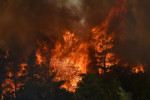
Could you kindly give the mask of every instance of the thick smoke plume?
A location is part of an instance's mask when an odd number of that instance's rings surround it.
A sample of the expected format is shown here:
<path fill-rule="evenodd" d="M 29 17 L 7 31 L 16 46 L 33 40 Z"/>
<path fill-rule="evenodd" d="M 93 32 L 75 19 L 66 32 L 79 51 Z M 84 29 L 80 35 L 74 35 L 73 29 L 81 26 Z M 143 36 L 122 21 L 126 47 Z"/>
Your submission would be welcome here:
<path fill-rule="evenodd" d="M 56 0 L 0 0 L 0 49 L 6 50 L 9 49 L 15 49 L 21 52 L 19 54 L 25 54 L 25 52 L 30 52 L 35 46 L 38 40 L 51 39 L 56 40 L 62 35 L 64 30 L 69 30 L 78 34 L 83 41 L 87 41 L 91 33 L 92 28 L 97 26 L 101 24 L 105 19 L 113 5 L 115 4 L 115 0 Z M 125 26 L 116 31 L 116 40 L 114 48 L 114 52 L 116 53 L 118 57 L 125 61 L 130 62 L 142 61 L 143 64 L 149 62 L 150 52 L 149 54 L 150 46 L 150 33 L 149 35 L 150 30 L 149 25 L 150 27 L 150 13 L 149 15 L 150 5 L 149 7 L 150 1 L 148 0 L 128 0 L 127 5 L 128 12 L 125 16 L 126 20 Z M 116 23 L 112 22 L 110 26 L 110 30 L 117 29 Z"/>

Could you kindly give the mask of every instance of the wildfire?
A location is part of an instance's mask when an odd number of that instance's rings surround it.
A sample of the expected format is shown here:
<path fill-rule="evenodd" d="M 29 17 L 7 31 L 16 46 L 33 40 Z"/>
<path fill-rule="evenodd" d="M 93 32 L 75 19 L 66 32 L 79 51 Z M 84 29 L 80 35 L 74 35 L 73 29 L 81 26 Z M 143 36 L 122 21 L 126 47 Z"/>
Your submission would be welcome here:
<path fill-rule="evenodd" d="M 49 67 L 53 68 L 50 73 L 55 72 L 56 72 L 56 76 L 54 80 L 55 81 L 65 81 L 65 83 L 60 87 L 63 88 L 64 88 L 69 91 L 74 92 L 77 87 L 77 83 L 83 78 L 79 75 L 84 74 L 86 74 L 87 70 L 87 67 L 90 62 L 88 55 L 88 48 L 89 46 L 87 42 L 80 43 L 78 38 L 75 34 L 68 31 L 67 30 L 63 36 L 63 41 L 57 40 L 56 45 L 55 43 L 55 48 L 50 51 L 52 52 L 46 52 L 46 56 L 43 56 L 43 49 L 41 50 L 39 49 L 43 48 L 47 49 L 48 47 L 46 43 L 43 43 L 43 45 L 40 45 L 38 50 L 36 51 L 37 63 L 37 64 L 41 65 L 41 63 L 46 63 L 45 59 L 47 55 L 51 54 L 50 62 Z"/>
<path fill-rule="evenodd" d="M 62 88 L 65 88 L 70 91 L 75 91 L 76 86 L 77 88 L 77 84 L 82 78 L 80 76 L 81 74 L 85 74 L 87 72 L 86 68 L 90 61 L 89 62 L 88 53 L 88 44 L 86 43 L 79 43 L 78 39 L 75 35 L 74 33 L 70 33 L 68 30 L 63 36 L 64 42 L 63 44 L 58 41 L 57 42 L 55 46 L 55 49 L 53 50 L 52 51 L 53 56 L 52 57 L 50 63 L 51 66 L 55 68 L 53 69 L 57 72 L 56 77 L 56 79 L 57 81 L 64 80 L 66 81 Z"/>
<path fill-rule="evenodd" d="M 113 7 L 112 8 L 109 13 L 105 20 L 101 25 L 94 28 L 92 30 L 93 35 L 92 40 L 92 44 L 94 47 L 96 51 L 96 54 L 95 55 L 97 59 L 98 65 L 104 68 L 107 68 L 113 65 L 118 63 L 118 59 L 116 58 L 114 53 L 111 52 L 113 51 L 111 51 L 113 47 L 114 38 L 114 34 L 113 32 L 109 32 L 109 28 L 111 20 L 116 17 L 117 18 L 121 17 L 122 15 L 120 14 L 125 14 L 127 11 L 126 6 L 125 8 L 126 4 L 126 0 L 121 0 L 123 1 L 116 0 L 116 5 Z M 125 20 L 122 20 L 119 25 L 121 26 L 124 21 Z M 101 71 L 103 70 L 99 69 L 99 72 L 102 73 Z"/>
<path fill-rule="evenodd" d="M 82 74 L 86 74 L 87 72 L 87 67 L 90 62 L 88 47 L 94 47 L 95 51 L 96 51 L 95 56 L 97 59 L 97 65 L 101 67 L 100 69 L 99 67 L 99 72 L 101 75 L 104 71 L 104 69 L 107 69 L 106 72 L 109 72 L 109 67 L 119 63 L 120 59 L 116 57 L 116 56 L 112 51 L 115 34 L 115 31 L 109 31 L 110 24 L 113 19 L 116 18 L 121 19 L 119 25 L 118 23 L 118 27 L 122 27 L 124 24 L 125 19 L 122 19 L 123 17 L 126 13 L 127 12 L 126 5 L 127 0 L 116 0 L 116 2 L 115 6 L 113 6 L 108 15 L 102 24 L 95 27 L 91 30 L 92 34 L 92 40 L 83 42 L 80 42 L 79 38 L 73 33 L 66 31 L 64 35 L 63 36 L 63 40 L 59 39 L 55 44 L 55 48 L 49 52 L 47 52 L 47 54 L 51 53 L 50 61 L 50 65 L 49 66 L 54 68 L 55 69 L 51 72 L 56 72 L 56 76 L 54 80 L 57 81 L 65 81 L 65 82 L 61 87 L 61 88 L 65 88 L 66 90 L 74 92 L 77 87 L 77 83 L 83 79 L 79 76 Z M 43 52 L 39 50 L 37 50 L 36 55 L 38 64 L 45 63 L 45 57 L 41 55 Z M 40 45 L 40 47 L 46 48 L 46 50 L 48 49 L 45 42 L 44 42 L 44 46 Z M 133 72 L 138 73 L 137 69 L 133 68 Z M 139 66 L 140 70 L 142 70 L 143 66 Z"/>
<path fill-rule="evenodd" d="M 106 72 L 110 72 L 108 68 L 120 62 L 120 59 L 116 57 L 116 55 L 112 52 L 112 48 L 114 47 L 113 43 L 115 38 L 115 31 L 109 31 L 110 24 L 113 19 L 115 18 L 119 18 L 121 19 L 123 15 L 127 13 L 126 4 L 127 0 L 116 0 L 116 4 L 115 5 L 110 11 L 108 15 L 102 24 L 95 27 L 91 30 L 92 35 L 92 39 L 89 41 L 81 41 L 75 33 L 71 33 L 70 31 L 65 31 L 63 37 L 58 39 L 55 44 L 55 46 L 53 49 L 49 49 L 49 44 L 48 44 L 44 42 L 38 42 L 39 46 L 39 47 L 36 51 L 36 55 L 37 59 L 36 60 L 36 64 L 40 65 L 44 62 L 49 68 L 53 68 L 50 73 L 51 73 L 55 72 L 56 74 L 54 81 L 65 81 L 65 83 L 60 88 L 64 88 L 69 91 L 74 92 L 77 87 L 78 81 L 79 83 L 82 79 L 81 74 L 86 74 L 88 70 L 87 69 L 88 66 L 91 61 L 89 57 L 89 47 L 94 47 L 95 52 L 96 51 L 95 55 L 97 63 L 97 66 L 100 66 L 99 70 L 98 70 L 100 74 L 104 73 L 105 69 L 107 69 Z M 7 92 L 11 92 L 15 98 L 15 93 L 23 84 L 18 82 L 17 85 L 14 79 L 15 78 L 19 78 L 19 77 L 27 75 L 28 73 L 26 70 L 26 66 L 29 66 L 25 63 L 16 66 L 20 66 L 19 71 L 15 71 L 17 72 L 13 74 L 10 67 L 6 68 L 8 72 L 7 73 L 8 78 L 5 79 L 1 87 L 6 87 L 4 88 L 2 97 L 2 99 L 4 94 L 7 94 Z M 134 73 L 143 72 L 144 74 L 144 69 L 142 65 L 140 63 L 137 67 L 133 67 L 132 72 Z M 124 25 L 124 23 L 125 19 L 122 19 L 118 25 L 118 27 L 120 27 Z M 7 50 L 5 58 L 7 59 L 9 55 Z M 41 77 L 40 76 L 36 74 L 33 76 L 39 77 Z M 48 61 L 49 60 L 48 64 L 45 63 L 47 63 L 47 58 L 49 58 Z M 128 64 L 124 64 L 123 66 L 128 66 Z M 14 66 L 11 64 L 7 66 Z"/>

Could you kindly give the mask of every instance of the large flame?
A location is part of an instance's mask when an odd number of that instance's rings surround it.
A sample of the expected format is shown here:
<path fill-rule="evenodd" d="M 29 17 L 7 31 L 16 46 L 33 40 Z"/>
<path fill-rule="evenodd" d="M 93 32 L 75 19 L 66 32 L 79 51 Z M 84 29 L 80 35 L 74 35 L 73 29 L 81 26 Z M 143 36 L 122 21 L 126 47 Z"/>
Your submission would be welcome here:
<path fill-rule="evenodd" d="M 50 73 L 56 72 L 56 76 L 54 80 L 55 81 L 65 81 L 65 83 L 60 87 L 63 88 L 64 88 L 69 91 L 74 92 L 77 87 L 77 83 L 82 80 L 81 74 L 86 74 L 87 72 L 87 67 L 90 62 L 88 54 L 89 54 L 88 50 L 89 46 L 88 42 L 83 42 L 79 41 L 79 39 L 75 34 L 68 31 L 65 31 L 63 37 L 58 40 L 57 41 L 55 44 L 55 48 L 50 51 L 51 52 L 46 52 L 46 55 L 43 55 L 45 50 L 47 51 L 48 45 L 50 45 L 44 42 L 42 43 L 38 43 L 39 45 L 39 47 L 36 52 L 37 62 L 38 65 L 40 65 L 43 63 L 47 63 L 46 60 L 47 55 L 51 55 L 50 60 L 49 68 L 50 67 L 54 70 L 49 70 L 51 71 Z"/>
<path fill-rule="evenodd" d="M 70 33 L 68 30 L 63 36 L 64 42 L 63 40 L 63 44 L 58 41 L 57 42 L 55 46 L 55 49 L 53 50 L 52 51 L 53 56 L 52 57 L 50 63 L 51 66 L 55 68 L 53 69 L 57 72 L 56 76 L 56 80 L 61 81 L 59 80 L 64 80 L 66 81 L 64 85 L 61 87 L 65 88 L 70 91 L 74 91 L 77 86 L 77 84 L 82 78 L 81 79 L 80 74 L 84 74 L 88 71 L 87 70 L 86 68 L 90 61 L 89 62 L 88 53 L 88 44 L 86 43 L 79 43 L 78 39 L 75 35 L 74 33 Z"/>

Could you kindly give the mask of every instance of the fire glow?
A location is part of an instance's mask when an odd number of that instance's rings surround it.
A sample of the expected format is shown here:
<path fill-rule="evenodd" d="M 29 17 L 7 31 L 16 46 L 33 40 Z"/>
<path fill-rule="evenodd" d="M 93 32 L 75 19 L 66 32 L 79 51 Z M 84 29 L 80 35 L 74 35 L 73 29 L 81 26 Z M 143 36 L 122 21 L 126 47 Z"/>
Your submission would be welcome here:
<path fill-rule="evenodd" d="M 53 70 L 49 73 L 51 73 L 55 72 L 56 74 L 54 81 L 65 81 L 65 82 L 61 87 L 71 92 L 75 92 L 75 89 L 79 86 L 77 85 L 82 79 L 81 74 L 86 74 L 88 71 L 88 66 L 91 62 L 91 60 L 89 56 L 89 47 L 93 47 L 96 53 L 95 54 L 98 66 L 102 66 L 99 69 L 99 74 L 102 74 L 104 70 L 102 69 L 104 68 L 108 68 L 119 63 L 120 59 L 116 57 L 116 55 L 112 52 L 113 44 L 115 37 L 115 31 L 110 33 L 109 33 L 108 29 L 112 19 L 115 17 L 119 17 L 122 16 L 127 13 L 126 4 L 127 0 L 122 0 L 122 3 L 117 0 L 116 0 L 116 4 L 110 11 L 108 15 L 104 21 L 103 20 L 102 24 L 95 27 L 91 30 L 92 37 L 91 40 L 87 41 L 81 41 L 79 37 L 78 37 L 76 33 L 72 33 L 68 30 L 64 32 L 63 36 L 58 39 L 55 43 L 55 47 L 51 50 L 50 48 L 49 50 L 49 44 L 42 42 L 44 43 L 38 43 L 40 47 L 36 50 L 37 64 L 40 65 L 43 63 L 47 63 L 47 58 L 50 57 L 49 62 L 49 68 L 53 68 Z M 24 85 L 20 83 L 16 85 L 14 85 L 14 81 L 10 78 L 14 76 L 8 69 L 8 79 L 6 79 L 2 85 L 4 87 L 9 84 L 11 85 L 11 88 L 6 88 L 6 90 L 3 90 L 3 94 L 7 94 L 5 93 L 9 91 L 13 92 L 16 91 L 15 89 L 19 90 L 19 87 Z M 29 66 L 25 63 L 23 63 L 19 65 L 21 68 L 15 77 L 25 76 L 28 72 L 24 73 L 25 69 L 26 71 L 26 66 Z M 144 73 L 144 69 L 142 64 L 139 64 L 135 67 L 133 67 L 132 72 L 135 73 L 141 72 Z M 125 19 L 122 19 L 120 23 L 119 22 L 119 27 L 123 27 Z M 9 55 L 7 50 L 7 54 L 5 57 L 7 58 Z M 44 51 L 39 50 L 42 48 Z M 107 73 L 110 70 L 106 70 Z M 128 64 L 124 66 L 128 66 Z M 15 96 L 15 94 L 12 95 Z"/>

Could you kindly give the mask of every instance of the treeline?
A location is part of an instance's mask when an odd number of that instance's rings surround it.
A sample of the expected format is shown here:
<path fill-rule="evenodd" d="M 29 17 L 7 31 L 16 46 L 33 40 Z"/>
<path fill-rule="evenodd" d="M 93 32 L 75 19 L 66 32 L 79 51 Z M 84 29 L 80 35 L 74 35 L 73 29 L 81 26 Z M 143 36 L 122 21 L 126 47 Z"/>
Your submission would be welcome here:
<path fill-rule="evenodd" d="M 28 58 L 28 60 L 27 65 L 21 65 L 22 61 L 13 53 L 9 53 L 9 56 L 6 56 L 6 52 L 0 51 L 0 60 L 1 58 L 0 65 L 0 91 L 1 99 L 4 100 L 150 100 L 150 79 L 145 71 L 145 73 L 132 73 L 131 68 L 129 67 L 124 67 L 117 65 L 113 66 L 109 68 L 110 72 L 105 72 L 101 75 L 93 73 L 88 73 L 85 75 L 80 75 L 84 78 L 83 79 L 78 85 L 78 87 L 74 93 L 69 92 L 64 89 L 61 89 L 60 86 L 64 83 L 63 81 L 57 82 L 53 81 L 54 77 L 55 77 L 55 73 L 50 73 L 51 68 L 49 68 L 49 58 L 47 58 L 47 63 L 46 63 L 39 65 L 35 64 L 36 62 L 36 55 L 35 51 L 32 52 Z M 22 69 L 25 68 L 24 70 Z"/>

